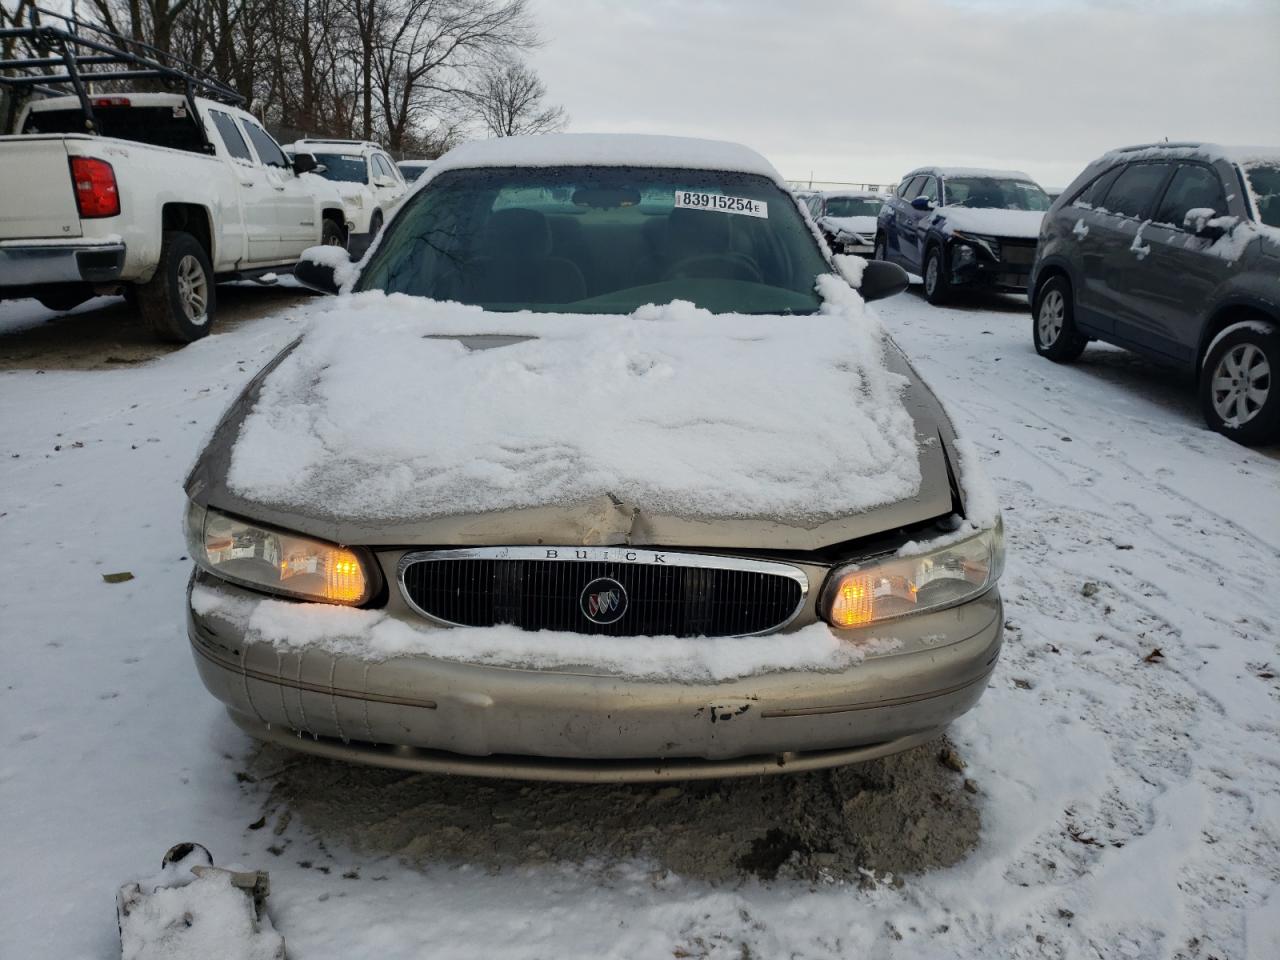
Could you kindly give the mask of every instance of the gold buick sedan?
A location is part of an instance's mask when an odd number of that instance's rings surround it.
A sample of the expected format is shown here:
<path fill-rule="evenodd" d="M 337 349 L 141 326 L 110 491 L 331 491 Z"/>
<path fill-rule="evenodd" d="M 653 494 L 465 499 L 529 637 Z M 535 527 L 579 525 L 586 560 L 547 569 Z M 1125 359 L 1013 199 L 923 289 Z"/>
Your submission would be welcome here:
<path fill-rule="evenodd" d="M 1002 535 L 998 508 L 968 445 L 865 302 L 902 291 L 907 277 L 893 265 L 832 256 L 819 231 L 767 160 L 739 145 L 663 136 L 550 135 L 465 144 L 431 165 L 359 265 L 332 247 L 312 251 L 295 270 L 301 282 L 338 295 L 313 302 L 304 334 L 265 366 L 226 413 L 187 479 L 186 533 L 196 568 L 189 589 L 189 638 L 203 683 L 251 736 L 322 756 L 423 771 L 579 781 L 715 777 L 809 770 L 882 756 L 926 741 L 978 701 L 1000 654 Z"/>

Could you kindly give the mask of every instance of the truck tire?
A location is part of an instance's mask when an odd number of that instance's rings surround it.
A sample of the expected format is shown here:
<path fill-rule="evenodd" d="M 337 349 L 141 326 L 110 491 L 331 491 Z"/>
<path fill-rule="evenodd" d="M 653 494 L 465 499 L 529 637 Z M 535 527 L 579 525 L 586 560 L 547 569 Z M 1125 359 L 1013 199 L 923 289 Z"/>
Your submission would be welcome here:
<path fill-rule="evenodd" d="M 140 313 L 160 339 L 189 344 L 207 335 L 213 322 L 216 304 L 213 272 L 207 253 L 194 237 L 182 231 L 165 231 L 157 270 L 151 280 L 137 288 L 137 302 Z"/>
<path fill-rule="evenodd" d="M 347 245 L 346 233 L 342 226 L 330 218 L 324 218 L 322 226 L 321 244 L 325 246 L 336 246 L 343 247 Z"/>

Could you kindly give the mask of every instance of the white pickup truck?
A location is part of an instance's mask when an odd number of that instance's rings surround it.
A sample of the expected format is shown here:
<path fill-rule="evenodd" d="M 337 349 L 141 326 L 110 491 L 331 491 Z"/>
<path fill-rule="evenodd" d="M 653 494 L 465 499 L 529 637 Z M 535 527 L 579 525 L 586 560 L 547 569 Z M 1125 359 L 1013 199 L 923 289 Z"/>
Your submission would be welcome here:
<path fill-rule="evenodd" d="M 18 112 L 13 135 L 0 136 L 0 299 L 34 297 L 53 309 L 66 309 L 96 294 L 121 293 L 134 297 L 145 320 L 164 338 L 188 343 L 207 334 L 215 316 L 215 282 L 256 276 L 293 264 L 305 248 L 320 244 L 344 245 L 347 226 L 340 195 L 332 183 L 308 172 L 315 164 L 309 157 L 292 162 L 252 115 L 226 103 L 174 93 L 130 93 L 88 97 L 95 134 L 85 133 L 86 106 L 76 95 L 31 100 Z"/>

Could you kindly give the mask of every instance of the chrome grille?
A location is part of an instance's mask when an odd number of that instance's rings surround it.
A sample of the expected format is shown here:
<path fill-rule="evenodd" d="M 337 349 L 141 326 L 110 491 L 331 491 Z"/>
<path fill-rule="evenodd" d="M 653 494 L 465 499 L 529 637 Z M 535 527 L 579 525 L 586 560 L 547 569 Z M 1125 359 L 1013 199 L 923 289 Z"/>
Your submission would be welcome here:
<path fill-rule="evenodd" d="M 774 562 L 656 550 L 589 547 L 497 547 L 408 553 L 399 563 L 398 578 L 403 596 L 414 609 L 435 621 L 458 626 L 514 625 L 527 630 L 552 630 L 615 636 L 729 636 L 758 634 L 781 628 L 798 614 L 808 590 L 806 574 L 791 565 Z"/>

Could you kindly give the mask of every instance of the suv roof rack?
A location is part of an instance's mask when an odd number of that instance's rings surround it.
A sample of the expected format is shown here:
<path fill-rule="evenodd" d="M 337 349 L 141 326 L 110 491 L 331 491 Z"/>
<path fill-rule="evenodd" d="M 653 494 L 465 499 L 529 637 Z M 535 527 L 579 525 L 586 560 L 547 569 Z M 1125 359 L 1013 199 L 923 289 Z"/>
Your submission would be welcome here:
<path fill-rule="evenodd" d="M 1165 141 L 1153 143 L 1138 144 L 1117 148 L 1111 152 L 1116 153 L 1121 153 L 1163 148 L 1170 149 L 1177 149 L 1198 148 L 1206 145 L 1200 141 L 1178 141 L 1174 142 Z"/>
<path fill-rule="evenodd" d="M 234 89 L 191 64 L 143 42 L 127 39 L 109 30 L 68 15 L 32 5 L 28 25 L 0 29 L 0 39 L 24 39 L 36 55 L 0 60 L 0 85 L 16 90 L 2 129 L 8 131 L 21 103 L 35 93 L 45 97 L 73 94 L 79 99 L 87 133 L 98 132 L 88 84 L 112 81 L 154 80 L 186 97 L 193 118 L 199 118 L 194 99 L 197 95 L 241 108 L 246 99 Z M 54 24 L 45 24 L 41 18 L 53 20 Z"/>

